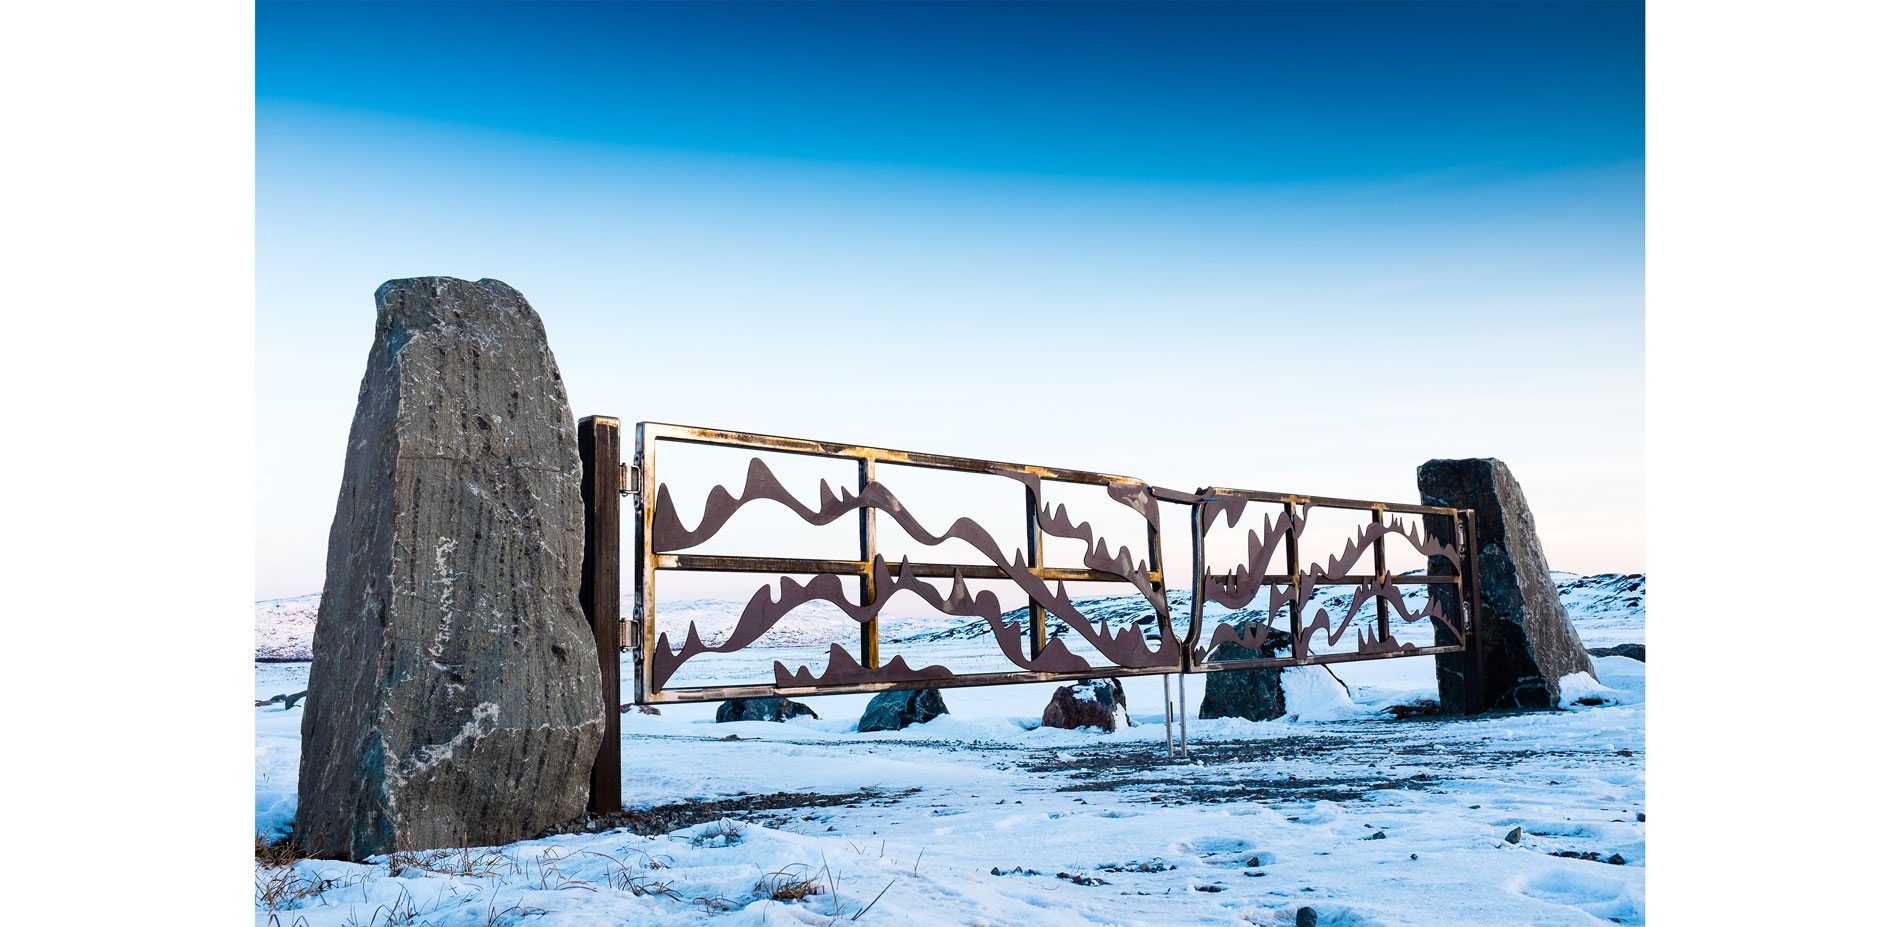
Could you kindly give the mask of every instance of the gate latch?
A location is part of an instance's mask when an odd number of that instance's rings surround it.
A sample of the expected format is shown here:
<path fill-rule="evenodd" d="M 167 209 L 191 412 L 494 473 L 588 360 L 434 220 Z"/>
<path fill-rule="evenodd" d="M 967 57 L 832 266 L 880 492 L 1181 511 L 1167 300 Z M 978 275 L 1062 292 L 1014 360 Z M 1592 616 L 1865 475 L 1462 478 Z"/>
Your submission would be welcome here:
<path fill-rule="evenodd" d="M 618 490 L 623 495 L 635 494 L 638 490 L 637 484 L 639 471 L 635 466 L 622 463 L 619 467 L 619 483 Z"/>

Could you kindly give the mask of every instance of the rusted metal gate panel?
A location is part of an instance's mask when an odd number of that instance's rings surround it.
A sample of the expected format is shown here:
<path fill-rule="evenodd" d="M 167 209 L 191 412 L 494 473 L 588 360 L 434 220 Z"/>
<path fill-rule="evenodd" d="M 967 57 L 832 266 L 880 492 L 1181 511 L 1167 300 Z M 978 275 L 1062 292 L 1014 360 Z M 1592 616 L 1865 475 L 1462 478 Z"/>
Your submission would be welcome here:
<path fill-rule="evenodd" d="M 1475 523 L 1470 510 L 1221 488 L 1182 492 L 1111 474 L 645 422 L 635 429 L 635 464 L 620 467 L 613 482 L 633 497 L 637 603 L 632 621 L 615 627 L 620 645 L 636 651 L 635 703 L 683 702 L 1234 670 L 1466 652 L 1473 675 L 1480 622 L 1474 577 Z M 756 641 L 792 608 L 822 600 L 859 623 L 855 652 L 835 643 L 823 670 L 775 665 L 774 679 L 743 685 L 689 687 L 669 685 L 682 664 L 704 653 L 733 653 Z M 684 513 L 660 478 L 656 447 L 667 441 L 853 460 L 857 485 L 834 490 L 821 482 L 817 506 L 809 506 L 756 456 L 738 494 L 718 486 L 697 510 Z M 1023 485 L 1023 544 L 1005 544 L 968 517 L 943 526 L 921 524 L 876 476 L 879 463 L 999 476 Z M 901 654 L 885 659 L 878 634 L 878 611 L 905 590 L 947 615 L 982 619 L 1013 672 L 956 673 L 942 666 L 912 667 Z M 810 575 L 806 583 L 781 575 L 776 595 L 768 582 L 749 600 L 727 640 L 709 646 L 693 632 L 677 642 L 655 628 L 655 577 L 661 571 L 712 571 Z M 813 526 L 857 518 L 858 556 L 850 560 L 693 554 L 742 507 L 763 501 L 782 506 Z M 1043 501 L 1045 481 L 1093 486 L 1141 515 L 1146 527 L 1145 557 L 1122 548 L 1114 555 L 1090 525 Z M 1154 609 L 1154 641 L 1133 625 L 1117 631 L 1092 624 L 1066 593 L 1068 582 L 1117 582 L 1145 598 Z M 1189 505 L 1194 576 L 1188 614 L 1171 612 L 1164 580 L 1160 507 L 1162 503 Z M 1209 655 L 1226 640 L 1257 651 L 1269 629 L 1258 619 L 1232 623 L 1205 617 L 1208 601 L 1239 610 L 1265 593 L 1270 621 L 1284 608 L 1292 641 L 1288 657 L 1215 661 Z M 959 539 L 980 552 L 988 564 L 888 561 L 877 551 L 879 521 L 930 547 Z M 1301 540 L 1314 509 L 1360 510 L 1367 520 L 1342 550 L 1326 550 L 1325 564 L 1302 557 Z M 1239 525 L 1250 502 L 1269 509 L 1258 531 L 1250 531 L 1246 561 L 1217 576 L 1206 565 L 1206 536 L 1218 524 Z M 1009 621 L 993 592 L 970 593 L 966 580 L 1009 580 L 1028 597 L 1028 627 Z M 1302 615 L 1319 586 L 1353 586 L 1351 606 L 1341 615 Z M 1045 566 L 1042 551 L 1047 536 L 1081 540 L 1086 552 L 1080 568 Z M 1394 576 L 1387 570 L 1387 545 L 1395 539 L 1428 559 L 1426 575 Z M 1390 634 L 1394 615 L 1403 623 L 1430 621 L 1442 629 L 1432 647 L 1397 643 Z M 1092 665 L 1048 633 L 1051 614 L 1110 662 Z M 1356 649 L 1317 653 L 1316 641 L 1337 646 L 1368 602 L 1374 606 L 1374 624 L 1357 627 Z M 1405 605 L 1404 586 L 1432 585 L 1430 601 L 1416 612 Z M 590 450 L 608 446 L 600 431 L 610 419 L 594 417 L 583 428 Z M 619 619 L 600 602 L 588 603 L 598 625 Z M 618 543 L 618 536 L 590 528 L 589 543 Z M 584 454 L 588 468 L 605 469 L 612 458 Z M 617 551 L 589 563 L 617 563 Z M 947 593 L 927 580 L 951 580 Z"/>

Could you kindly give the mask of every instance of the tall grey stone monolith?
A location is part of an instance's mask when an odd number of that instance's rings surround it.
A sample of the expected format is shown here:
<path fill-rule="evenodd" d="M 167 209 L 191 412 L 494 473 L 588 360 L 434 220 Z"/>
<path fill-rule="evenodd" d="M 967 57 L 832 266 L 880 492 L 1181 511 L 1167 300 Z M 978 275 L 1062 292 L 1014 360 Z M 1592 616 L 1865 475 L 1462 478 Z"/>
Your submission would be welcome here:
<path fill-rule="evenodd" d="M 579 605 L 583 516 L 576 426 L 541 321 L 520 293 L 500 281 L 426 277 L 388 281 L 376 291 L 377 328 L 357 402 L 329 546 L 305 710 L 294 839 L 307 853 L 356 859 L 402 849 L 501 844 L 524 838 L 581 814 L 605 720 L 593 635 Z"/>
<path fill-rule="evenodd" d="M 1589 657 L 1558 596 L 1528 503 L 1520 486 L 1502 460 L 1486 459 L 1432 459 L 1416 470 L 1422 504 L 1474 509 L 1477 518 L 1479 583 L 1484 619 L 1482 653 L 1483 703 L 1484 708 L 1555 708 L 1559 702 L 1559 680 L 1568 673 L 1594 673 Z M 1436 658 L 1441 704 L 1450 707 L 1465 704 L 1465 654 L 1442 654 Z M 1443 627 L 1436 627 L 1438 644 L 1456 643 Z M 1451 592 L 1448 586 L 1433 586 L 1434 596 Z M 1446 600 L 1447 614 L 1459 614 L 1455 604 Z"/>

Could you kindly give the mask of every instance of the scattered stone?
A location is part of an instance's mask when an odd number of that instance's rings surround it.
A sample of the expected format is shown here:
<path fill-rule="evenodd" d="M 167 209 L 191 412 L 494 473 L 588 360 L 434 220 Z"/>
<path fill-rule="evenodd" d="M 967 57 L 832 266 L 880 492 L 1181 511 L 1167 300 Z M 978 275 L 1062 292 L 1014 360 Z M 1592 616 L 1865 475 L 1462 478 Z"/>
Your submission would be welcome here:
<path fill-rule="evenodd" d="M 1513 828 L 1504 838 L 1507 843 L 1516 844 L 1520 842 L 1523 832 L 1522 826 L 1518 826 Z"/>
<path fill-rule="evenodd" d="M 1594 696 L 1588 696 L 1577 699 L 1577 704 L 1582 706 L 1593 707 L 1604 705 L 1605 702 L 1603 698 Z"/>
<path fill-rule="evenodd" d="M 1174 864 L 1166 863 L 1158 859 L 1142 862 L 1132 862 L 1120 865 L 1106 865 L 1097 867 L 1099 871 L 1116 872 L 1132 872 L 1153 873 L 1173 870 L 1177 868 Z"/>
<path fill-rule="evenodd" d="M 1111 884 L 1107 881 L 1080 873 L 1072 874 L 1065 872 L 1058 872 L 1057 878 L 1066 880 L 1078 885 L 1089 886 L 1101 886 Z"/>
<path fill-rule="evenodd" d="M 716 712 L 715 723 L 724 723 L 742 721 L 760 721 L 783 722 L 796 717 L 810 717 L 815 719 L 819 717 L 809 706 L 784 698 L 768 697 L 752 699 L 730 700 L 721 703 Z"/>
<path fill-rule="evenodd" d="M 297 702 L 306 696 L 307 690 L 289 694 L 278 694 L 266 700 L 254 700 L 254 707 L 260 707 L 280 703 L 284 704 L 284 710 L 288 711 L 295 706 Z"/>
<path fill-rule="evenodd" d="M 1303 906 L 1297 909 L 1295 916 L 1295 927 L 1318 927 L 1318 913 L 1313 907 Z M 1310 888 L 1303 891 L 1311 891 Z"/>
<path fill-rule="evenodd" d="M 857 725 L 857 732 L 896 731 L 912 724 L 925 723 L 948 712 L 939 689 L 925 689 L 880 692 L 870 700 Z"/>
<path fill-rule="evenodd" d="M 1646 814 L 1643 812 L 1638 812 L 1636 815 L 1637 822 L 1642 823 L 1646 822 Z"/>
<path fill-rule="evenodd" d="M 1261 861 L 1259 856 L 1255 855 L 1248 860 L 1246 864 L 1249 867 L 1258 867 L 1262 865 Z"/>
<path fill-rule="evenodd" d="M 1419 860 L 1419 857 L 1417 853 L 1413 853 L 1408 857 L 1412 860 Z"/>
<path fill-rule="evenodd" d="M 991 874 L 994 876 L 1015 875 L 1036 876 L 1042 875 L 1039 871 L 1032 869 L 1026 869 L 1020 866 L 1018 866 L 1006 871 L 996 867 L 992 867 Z"/>
<path fill-rule="evenodd" d="M 1481 649 L 1484 688 L 1480 702 L 1486 710 L 1505 708 L 1556 709 L 1560 703 L 1559 680 L 1578 671 L 1595 676 L 1590 659 L 1560 600 L 1524 492 L 1503 462 L 1488 459 L 1431 460 L 1417 469 L 1417 483 L 1423 504 L 1476 509 L 1479 548 L 1477 558 L 1484 627 Z M 1465 653 L 1449 653 L 1435 657 L 1441 705 L 1465 705 Z M 1443 584 L 1432 587 L 1432 598 L 1449 614 L 1459 614 L 1455 586 Z M 1425 516 L 1425 528 L 1435 537 L 1451 536 L 1449 517 Z M 1458 643 L 1444 627 L 1434 623 L 1437 645 Z M 1452 571 L 1442 558 L 1434 558 L 1429 573 L 1448 576 Z"/>
<path fill-rule="evenodd" d="M 642 714 L 654 716 L 661 716 L 661 711 L 658 707 L 649 705 L 640 705 L 637 710 Z"/>
<path fill-rule="evenodd" d="M 1087 679 L 1057 688 L 1042 715 L 1042 726 L 1064 729 L 1092 727 L 1109 733 L 1123 726 L 1133 726 L 1127 715 L 1126 698 L 1119 679 Z"/>
<path fill-rule="evenodd" d="M 1281 668 L 1232 670 L 1206 674 L 1206 689 L 1198 715 L 1200 719 L 1238 718 L 1257 722 L 1280 718 L 1286 714 L 1286 700 L 1281 678 Z M 1206 658 L 1208 662 L 1266 659 L 1290 648 L 1291 637 L 1285 630 L 1269 629 L 1265 643 L 1258 649 L 1247 649 L 1232 641 L 1224 641 Z"/>
<path fill-rule="evenodd" d="M 1645 656 L 1646 648 L 1644 644 L 1636 643 L 1625 643 L 1610 647 L 1589 648 L 1586 653 L 1596 657 L 1615 656 L 1626 657 L 1641 662 L 1646 662 Z"/>
<path fill-rule="evenodd" d="M 1611 865 L 1626 865 L 1627 860 L 1618 853 L 1609 857 L 1605 862 Z"/>
<path fill-rule="evenodd" d="M 541 321 L 519 292 L 499 281 L 429 277 L 389 281 L 378 289 L 376 330 L 350 431 L 328 552 L 303 721 L 295 832 L 301 848 L 315 856 L 357 859 L 406 849 L 501 845 L 527 838 L 582 813 L 606 718 L 593 633 L 579 606 L 583 520 L 577 427 Z"/>
<path fill-rule="evenodd" d="M 1372 840 L 1380 840 L 1387 839 L 1387 836 L 1383 830 L 1379 830 L 1365 839 Z"/>
<path fill-rule="evenodd" d="M 1381 710 L 1397 719 L 1404 719 L 1414 717 L 1436 715 L 1440 713 L 1440 706 L 1437 701 L 1429 699 L 1423 699 L 1415 702 L 1391 705 Z"/>
<path fill-rule="evenodd" d="M 1243 875 L 1247 877 L 1263 877 L 1267 874 L 1264 871 L 1256 870 L 1243 871 Z"/>
<path fill-rule="evenodd" d="M 1197 885 L 1193 886 L 1194 890 L 1209 893 L 1217 893 L 1225 891 L 1224 887 L 1217 885 L 1209 884 L 1211 885 Z"/>

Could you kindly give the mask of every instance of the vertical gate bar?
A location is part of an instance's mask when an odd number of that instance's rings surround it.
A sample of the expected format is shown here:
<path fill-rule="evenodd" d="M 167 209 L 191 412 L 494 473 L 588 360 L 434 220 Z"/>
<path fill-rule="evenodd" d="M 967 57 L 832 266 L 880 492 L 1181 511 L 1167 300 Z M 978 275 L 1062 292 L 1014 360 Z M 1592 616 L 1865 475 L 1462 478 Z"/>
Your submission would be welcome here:
<path fill-rule="evenodd" d="M 1387 574 L 1385 539 L 1382 534 L 1374 538 L 1374 565 L 1377 581 L 1382 587 L 1390 583 Z M 1390 623 L 1387 600 L 1382 596 L 1375 597 L 1377 616 L 1377 630 L 1379 641 L 1390 640 Z M 1371 521 L 1376 524 L 1383 524 L 1384 511 L 1382 506 L 1374 505 L 1371 511 Z"/>
<path fill-rule="evenodd" d="M 868 505 L 859 507 L 859 558 L 869 566 L 877 553 L 875 511 Z M 860 664 L 866 669 L 875 669 L 879 667 L 878 615 L 874 615 L 860 627 Z M 877 571 L 868 569 L 860 577 L 860 605 L 867 605 L 875 600 L 878 582 L 886 578 L 873 575 Z M 867 457 L 858 459 L 858 494 L 861 499 L 875 478 L 875 462 Z"/>
<path fill-rule="evenodd" d="M 1033 488 L 1025 486 L 1027 521 L 1027 543 L 1026 558 L 1031 569 L 1044 567 L 1042 535 L 1039 520 L 1037 493 Z M 1031 659 L 1039 658 L 1047 644 L 1046 612 L 1041 603 L 1032 597 L 1029 602 L 1030 637 Z"/>
<path fill-rule="evenodd" d="M 1205 582 L 1207 570 L 1205 562 L 1205 501 L 1196 501 L 1190 511 L 1191 552 L 1194 572 L 1192 580 L 1188 634 L 1192 638 L 1184 642 L 1183 666 L 1184 671 L 1193 669 L 1198 663 L 1193 651 L 1201 632 L 1204 613 Z"/>
<path fill-rule="evenodd" d="M 1287 536 L 1286 561 L 1287 572 L 1292 578 L 1293 588 L 1289 608 L 1289 628 L 1292 639 L 1290 647 L 1297 662 L 1304 662 L 1301 652 L 1303 622 L 1301 612 L 1303 604 L 1300 592 L 1301 572 L 1298 535 L 1293 529 L 1295 513 L 1294 503 L 1288 502 L 1282 504 L 1289 523 L 1289 530 Z"/>
<path fill-rule="evenodd" d="M 620 708 L 620 495 L 620 425 L 616 417 L 590 416 L 581 420 L 578 435 L 582 466 L 583 536 L 580 601 L 594 634 L 605 715 L 602 739 L 591 770 L 588 810 L 596 815 L 622 811 Z"/>
<path fill-rule="evenodd" d="M 1162 608 L 1157 611 L 1156 619 L 1157 623 L 1156 629 L 1158 633 L 1168 635 L 1170 639 L 1174 638 L 1171 611 L 1167 601 L 1167 590 L 1163 568 L 1160 532 L 1158 525 L 1147 523 L 1148 559 L 1149 568 L 1156 576 L 1156 583 L 1162 602 Z M 1157 519 L 1160 511 L 1157 506 Z M 1185 660 L 1181 664 L 1185 668 Z"/>
<path fill-rule="evenodd" d="M 653 512 L 651 502 L 655 497 L 657 482 L 656 438 L 648 434 L 645 423 L 636 425 L 636 442 L 638 450 L 635 462 L 640 478 L 638 494 L 635 501 L 639 529 L 636 538 L 636 556 L 640 562 L 637 577 L 635 627 L 636 646 L 635 675 L 638 689 L 637 700 L 646 703 L 653 694 L 651 679 L 657 620 L 655 553 L 653 549 Z"/>
<path fill-rule="evenodd" d="M 1482 714 L 1487 708 L 1484 692 L 1483 649 L 1484 638 L 1479 569 L 1479 543 L 1475 510 L 1463 510 L 1459 517 L 1463 520 L 1465 547 L 1460 580 L 1468 615 L 1465 633 L 1465 713 L 1470 714 Z"/>

